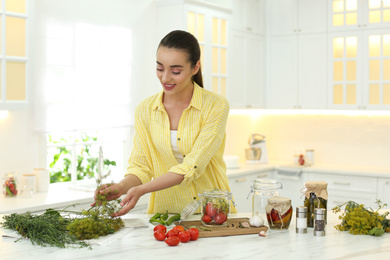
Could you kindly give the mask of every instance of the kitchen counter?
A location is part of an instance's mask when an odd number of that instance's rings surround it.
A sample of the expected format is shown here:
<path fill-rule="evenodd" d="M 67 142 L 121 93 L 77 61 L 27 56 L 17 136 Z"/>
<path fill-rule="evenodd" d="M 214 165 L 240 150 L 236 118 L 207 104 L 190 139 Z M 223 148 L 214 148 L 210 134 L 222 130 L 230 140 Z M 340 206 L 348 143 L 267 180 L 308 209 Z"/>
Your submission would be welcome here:
<path fill-rule="evenodd" d="M 307 234 L 295 234 L 295 217 L 293 218 L 289 230 L 269 230 L 266 237 L 261 237 L 256 234 L 235 236 L 207 238 L 200 238 L 196 241 L 191 241 L 185 244 L 181 243 L 175 247 L 168 246 L 163 242 L 155 240 L 153 234 L 153 225 L 148 223 L 147 227 L 141 228 L 127 229 L 125 234 L 116 239 L 108 239 L 111 243 L 93 246 L 93 250 L 85 249 L 62 249 L 50 247 L 43 247 L 32 245 L 30 241 L 25 240 L 15 243 L 13 238 L 0 238 L 0 258 L 5 260 L 12 259 L 58 259 L 165 259 L 222 259 L 333 259 L 387 259 L 390 252 L 390 234 L 386 233 L 380 237 L 376 237 L 364 235 L 352 235 L 347 232 L 336 231 L 333 226 L 341 222 L 334 213 L 328 211 L 328 224 L 326 228 L 326 237 L 313 237 L 313 228 L 309 228 Z M 128 214 L 124 218 L 138 218 L 146 222 L 150 215 L 142 214 Z M 0 235 L 9 234 L 9 230 L 0 229 Z M 232 217 L 250 216 L 248 214 L 232 214 Z M 200 216 L 192 216 L 193 220 Z"/>

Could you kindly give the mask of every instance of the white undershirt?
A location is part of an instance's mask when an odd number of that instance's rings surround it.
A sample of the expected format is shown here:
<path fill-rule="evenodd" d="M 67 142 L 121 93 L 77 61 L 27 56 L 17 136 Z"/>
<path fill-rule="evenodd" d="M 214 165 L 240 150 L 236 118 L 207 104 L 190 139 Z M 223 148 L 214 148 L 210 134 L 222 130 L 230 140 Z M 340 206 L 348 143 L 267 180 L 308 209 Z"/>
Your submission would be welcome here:
<path fill-rule="evenodd" d="M 183 161 L 183 156 L 178 149 L 177 144 L 177 132 L 176 130 L 172 130 L 170 131 L 171 135 L 171 145 L 173 154 L 176 159 L 179 163 L 182 163 Z"/>

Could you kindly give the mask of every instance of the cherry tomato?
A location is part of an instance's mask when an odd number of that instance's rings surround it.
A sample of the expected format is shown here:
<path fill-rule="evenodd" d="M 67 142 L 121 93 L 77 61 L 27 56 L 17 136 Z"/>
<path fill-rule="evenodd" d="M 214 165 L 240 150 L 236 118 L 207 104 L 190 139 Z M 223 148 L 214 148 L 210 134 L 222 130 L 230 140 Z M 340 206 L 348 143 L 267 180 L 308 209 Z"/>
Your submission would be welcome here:
<path fill-rule="evenodd" d="M 197 240 L 199 236 L 199 230 L 196 228 L 190 228 L 191 229 L 188 229 L 189 234 L 190 232 L 191 239 L 189 240 L 193 241 Z"/>
<path fill-rule="evenodd" d="M 154 228 L 154 232 L 158 230 L 160 230 L 164 232 L 165 234 L 167 230 L 166 227 L 166 226 L 159 224 L 160 225 L 156 225 Z"/>
<path fill-rule="evenodd" d="M 178 234 L 183 231 L 184 231 L 184 227 L 182 226 L 176 226 L 171 229 L 174 230 L 178 232 Z"/>
<path fill-rule="evenodd" d="M 208 215 L 207 214 L 203 216 L 202 221 L 206 223 L 208 223 L 212 221 L 212 218 Z"/>
<path fill-rule="evenodd" d="M 158 230 L 154 232 L 154 236 L 156 240 L 160 241 L 164 241 L 166 237 L 166 235 L 162 230 Z"/>
<path fill-rule="evenodd" d="M 177 246 L 180 242 L 180 240 L 178 236 L 170 236 L 172 237 L 168 237 L 165 241 L 165 243 L 169 245 L 170 246 Z"/>
<path fill-rule="evenodd" d="M 210 216 L 212 218 L 216 215 L 217 211 L 217 210 L 212 203 L 207 203 L 206 208 L 206 214 Z"/>
<path fill-rule="evenodd" d="M 166 235 L 167 237 L 168 238 L 174 236 L 178 236 L 179 234 L 177 230 L 172 229 L 168 231 Z"/>
<path fill-rule="evenodd" d="M 185 243 L 187 243 L 191 238 L 191 236 L 189 232 L 187 231 L 183 231 L 181 232 L 180 232 L 178 236 L 180 240 L 180 242 Z"/>
<path fill-rule="evenodd" d="M 223 224 L 227 219 L 227 215 L 224 213 L 223 212 L 216 214 L 216 215 L 214 219 L 214 221 L 218 224 Z"/>

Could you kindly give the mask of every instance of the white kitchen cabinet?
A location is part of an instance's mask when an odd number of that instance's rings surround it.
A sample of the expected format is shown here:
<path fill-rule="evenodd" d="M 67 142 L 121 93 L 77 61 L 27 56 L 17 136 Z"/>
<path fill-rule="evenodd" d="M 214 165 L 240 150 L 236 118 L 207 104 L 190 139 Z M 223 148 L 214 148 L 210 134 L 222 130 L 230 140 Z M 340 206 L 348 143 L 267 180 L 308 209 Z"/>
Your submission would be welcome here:
<path fill-rule="evenodd" d="M 344 203 L 351 200 L 369 207 L 376 208 L 377 186 L 377 177 L 355 176 L 351 175 L 329 174 L 310 173 L 309 178 L 312 181 L 324 181 L 328 183 L 327 192 L 328 190 L 328 202 L 327 207 L 329 211 L 336 206 Z"/>
<path fill-rule="evenodd" d="M 368 109 L 372 110 L 379 109 L 385 110 L 390 108 L 390 29 L 372 30 L 365 29 L 346 32 L 340 32 L 329 34 L 329 64 L 328 77 L 330 84 L 328 96 L 328 107 L 334 109 Z"/>
<path fill-rule="evenodd" d="M 156 2 L 157 24 L 157 38 L 161 39 L 168 33 L 173 30 L 184 30 L 190 32 L 197 38 L 200 45 L 202 54 L 201 58 L 202 72 L 204 84 L 205 88 L 222 95 L 226 97 L 228 76 L 227 66 L 228 44 L 228 23 L 231 14 L 231 10 L 202 2 L 184 0 L 178 1 L 161 1 Z"/>
<path fill-rule="evenodd" d="M 239 176 L 233 177 L 229 177 L 229 184 L 237 210 L 239 213 L 252 212 L 252 196 L 250 196 L 251 187 L 255 179 L 262 178 L 272 178 L 273 172 L 266 171 L 268 172 L 261 172 L 248 174 L 244 174 Z"/>
<path fill-rule="evenodd" d="M 326 33 L 326 0 L 269 0 L 267 3 L 268 15 L 267 22 L 269 31 L 271 35 L 279 35 L 305 33 Z"/>
<path fill-rule="evenodd" d="M 332 0 L 328 2 L 328 6 L 327 6 L 329 15 L 328 20 L 328 27 L 330 31 L 346 31 L 377 28 L 388 28 L 390 24 L 390 2 L 387 0 Z"/>
<path fill-rule="evenodd" d="M 229 63 L 228 61 L 229 74 L 227 95 L 231 108 L 264 108 L 265 104 L 265 91 L 264 62 L 265 58 L 264 49 L 264 37 L 250 33 L 235 30 L 231 30 L 229 41 Z"/>
<path fill-rule="evenodd" d="M 389 207 L 390 203 L 390 178 L 378 178 L 377 183 L 377 199 L 382 201 L 382 202 L 387 204 Z"/>
<path fill-rule="evenodd" d="M 267 108 L 281 109 L 322 109 L 326 108 L 326 91 L 327 81 L 326 68 L 327 64 L 326 59 L 326 36 L 323 32 L 322 33 L 307 34 L 276 36 L 272 36 L 269 41 L 268 74 L 269 75 L 267 87 Z"/>
<path fill-rule="evenodd" d="M 256 34 L 264 34 L 265 22 L 265 0 L 233 0 L 233 7 L 231 27 L 235 30 L 239 30 L 241 31 L 248 32 Z"/>
<path fill-rule="evenodd" d="M 280 196 L 286 197 L 291 199 L 291 201 L 293 208 L 303 205 L 304 198 L 304 194 L 302 189 L 304 188 L 304 184 L 308 179 L 309 174 L 303 171 L 298 168 L 297 169 L 293 168 L 279 168 L 276 172 L 276 179 L 282 183 L 283 187 L 279 192 Z"/>

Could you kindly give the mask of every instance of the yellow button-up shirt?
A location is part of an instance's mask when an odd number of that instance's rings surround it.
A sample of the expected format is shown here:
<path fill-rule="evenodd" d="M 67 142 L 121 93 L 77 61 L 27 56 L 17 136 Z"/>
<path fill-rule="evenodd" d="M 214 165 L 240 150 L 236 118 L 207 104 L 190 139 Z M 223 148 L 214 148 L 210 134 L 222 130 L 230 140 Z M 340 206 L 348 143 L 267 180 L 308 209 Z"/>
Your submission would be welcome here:
<path fill-rule="evenodd" d="M 151 193 L 148 209 L 148 213 L 153 214 L 159 212 L 180 213 L 184 207 L 195 199 L 199 199 L 198 194 L 207 189 L 221 189 L 230 191 L 223 155 L 225 146 L 226 133 L 225 129 L 229 111 L 229 105 L 227 100 L 219 95 L 202 88 L 194 82 L 194 90 L 190 105 L 183 111 L 178 125 L 177 136 L 177 146 L 184 158 L 182 163 L 178 163 L 172 152 L 170 136 L 170 122 L 162 101 L 163 91 L 142 101 L 136 108 L 135 131 L 128 169 L 125 175 L 131 174 L 136 175 L 143 184 L 168 172 L 172 172 L 184 175 L 184 179 L 181 184 L 167 189 Z M 233 206 L 231 212 L 237 212 Z"/>

